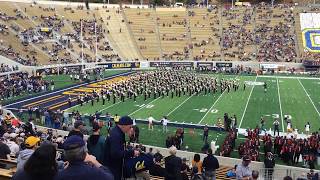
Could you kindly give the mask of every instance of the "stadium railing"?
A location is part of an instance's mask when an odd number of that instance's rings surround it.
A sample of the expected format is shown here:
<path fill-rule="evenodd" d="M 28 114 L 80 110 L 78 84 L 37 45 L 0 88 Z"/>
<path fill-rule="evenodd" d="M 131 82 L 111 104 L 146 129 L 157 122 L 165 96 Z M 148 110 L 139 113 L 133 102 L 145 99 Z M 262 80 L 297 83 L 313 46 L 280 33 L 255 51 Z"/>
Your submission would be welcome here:
<path fill-rule="evenodd" d="M 272 179 L 279 180 L 286 176 L 290 176 L 295 178 L 294 179 L 301 177 L 309 173 L 311 171 L 308 169 L 304 168 L 294 167 L 276 164 L 274 168 Z M 220 164 L 220 166 L 229 167 L 234 167 L 234 165 L 241 164 L 243 160 L 239 159 L 226 157 L 219 156 L 215 156 L 218 160 Z M 261 162 L 252 161 L 249 166 L 252 170 L 256 170 L 259 171 L 259 176 L 263 179 L 264 179 L 266 170 L 268 169 L 264 168 L 264 164 L 265 163 Z M 194 156 L 195 152 L 191 152 L 178 150 L 176 155 L 181 158 L 185 158 L 190 162 L 191 162 Z M 157 147 L 148 145 L 144 145 L 147 149 L 152 148 L 155 150 L 159 150 L 160 152 L 163 156 L 170 156 L 169 152 L 167 148 Z M 58 135 L 62 135 L 64 136 L 68 134 L 68 131 L 57 130 L 53 133 L 55 133 Z M 40 130 L 45 131 L 50 128 L 48 128 L 41 126 L 36 126 Z M 208 155 L 200 153 L 199 153 L 202 160 L 204 160 L 202 159 Z M 315 172 L 320 172 L 319 170 L 315 170 Z"/>

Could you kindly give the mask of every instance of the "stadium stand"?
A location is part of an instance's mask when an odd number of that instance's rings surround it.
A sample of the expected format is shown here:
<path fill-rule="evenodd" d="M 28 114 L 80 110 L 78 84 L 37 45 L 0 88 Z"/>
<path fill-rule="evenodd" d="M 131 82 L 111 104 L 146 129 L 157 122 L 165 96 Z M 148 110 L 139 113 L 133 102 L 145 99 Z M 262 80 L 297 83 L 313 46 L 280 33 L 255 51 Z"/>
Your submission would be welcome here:
<path fill-rule="evenodd" d="M 190 38 L 189 23 L 187 20 L 187 11 L 183 8 L 178 9 L 158 8 L 156 11 L 157 23 L 159 30 L 160 39 L 163 53 L 161 58 L 172 60 L 186 60 L 192 59 L 190 55 L 190 48 L 188 44 L 190 44 Z"/>
<path fill-rule="evenodd" d="M 221 36 L 220 11 L 217 7 L 210 11 L 206 9 L 200 8 L 188 9 L 188 18 L 190 22 L 190 30 L 192 45 L 192 51 L 191 49 L 193 60 L 220 60 L 221 56 L 220 40 Z"/>
<path fill-rule="evenodd" d="M 140 51 L 144 59 L 149 60 L 151 60 L 160 59 L 161 55 L 161 43 L 159 40 L 159 34 L 157 26 L 156 27 L 157 20 L 154 9 L 144 9 L 138 8 L 140 9 L 127 8 L 124 12 L 125 16 L 126 16 L 132 33 Z"/>
<path fill-rule="evenodd" d="M 140 8 L 96 6 L 87 11 L 82 5 L 68 4 L 64 6 L 57 4 L 14 3 L 2 2 L 0 16 L 3 21 L 0 24 L 0 33 L 2 41 L 0 42 L 1 54 L 25 65 L 38 65 L 64 63 L 77 63 L 82 61 L 82 43 L 83 45 L 83 57 L 85 62 L 95 62 L 127 60 L 198 60 L 202 61 L 209 60 L 275 62 L 300 62 L 304 59 L 319 58 L 319 55 L 304 51 L 301 30 L 299 12 L 319 12 L 319 8 L 311 7 L 304 7 L 289 5 L 276 5 L 272 7 L 263 3 L 250 7 L 244 7 L 238 6 L 234 8 L 213 6 L 208 9 L 195 7 L 191 8 Z M 95 46 L 94 22 L 97 22 L 97 54 Z M 83 42 L 80 37 L 80 20 L 83 20 Z"/>

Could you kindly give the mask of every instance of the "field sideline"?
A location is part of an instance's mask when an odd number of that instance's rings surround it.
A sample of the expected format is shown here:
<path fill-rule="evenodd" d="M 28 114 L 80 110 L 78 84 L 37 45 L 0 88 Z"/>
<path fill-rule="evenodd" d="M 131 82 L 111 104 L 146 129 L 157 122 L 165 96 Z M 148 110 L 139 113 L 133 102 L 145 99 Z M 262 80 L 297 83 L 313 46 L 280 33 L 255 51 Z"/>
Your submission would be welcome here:
<path fill-rule="evenodd" d="M 163 116 L 168 116 L 170 121 L 173 122 L 214 125 L 219 117 L 223 119 L 223 115 L 226 111 L 230 116 L 236 114 L 239 128 L 253 128 L 260 123 L 261 116 L 265 117 L 267 130 L 272 128 L 273 117 L 279 117 L 282 132 L 286 130 L 286 122 L 283 121 L 284 117 L 291 117 L 294 128 L 298 128 L 300 133 L 304 130 L 304 125 L 309 121 L 311 125 L 311 131 L 317 131 L 320 127 L 320 82 L 319 78 L 294 77 L 286 76 L 248 76 L 220 75 L 209 74 L 221 78 L 236 78 L 240 79 L 241 85 L 239 90 L 235 92 L 233 91 L 206 95 L 202 94 L 198 95 L 175 97 L 172 100 L 171 97 L 162 97 L 155 99 L 151 98 L 144 101 L 142 96 L 138 97 L 136 103 L 132 99 L 128 99 L 124 102 L 117 101 L 114 105 L 111 101 L 102 106 L 102 101 L 96 102 L 93 107 L 90 103 L 80 106 L 78 105 L 67 110 L 69 111 L 78 110 L 83 114 L 92 114 L 98 111 L 103 114 L 108 113 L 122 115 L 128 114 L 133 117 L 139 119 L 143 119 L 152 116 L 159 121 Z M 269 90 L 265 93 L 262 85 L 266 81 Z M 246 90 L 243 90 L 243 83 L 248 83 Z"/>

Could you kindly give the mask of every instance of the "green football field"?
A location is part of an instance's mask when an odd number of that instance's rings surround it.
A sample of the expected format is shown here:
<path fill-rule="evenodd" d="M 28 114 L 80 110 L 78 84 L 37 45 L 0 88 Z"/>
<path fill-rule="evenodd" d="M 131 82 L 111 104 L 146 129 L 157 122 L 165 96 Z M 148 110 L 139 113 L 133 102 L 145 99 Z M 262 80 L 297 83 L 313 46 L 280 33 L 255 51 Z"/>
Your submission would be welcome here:
<path fill-rule="evenodd" d="M 138 97 L 136 103 L 132 99 L 128 99 L 124 102 L 117 101 L 114 105 L 112 100 L 103 106 L 101 99 L 99 103 L 95 102 L 94 106 L 89 103 L 82 106 L 76 106 L 67 110 L 70 112 L 77 110 L 82 114 L 92 114 L 98 111 L 104 114 L 108 112 L 114 115 L 129 115 L 137 119 L 145 119 L 150 116 L 154 117 L 155 119 L 160 120 L 163 116 L 167 116 L 171 122 L 214 125 L 220 117 L 222 120 L 224 113 L 237 116 L 238 128 L 253 128 L 260 123 L 261 115 L 266 119 L 266 126 L 268 130 L 272 127 L 274 117 L 279 117 L 280 121 L 280 129 L 285 132 L 287 123 L 283 121 L 285 116 L 290 117 L 294 128 L 298 128 L 300 133 L 304 130 L 304 125 L 309 121 L 311 125 L 311 131 L 317 131 L 320 127 L 320 80 L 315 78 L 279 76 L 246 76 L 218 75 L 210 74 L 210 76 L 227 79 L 234 78 L 240 79 L 241 85 L 239 90 L 235 92 L 234 91 L 205 95 L 203 94 L 190 96 L 188 95 L 172 98 L 167 96 L 154 99 L 152 97 L 144 101 L 142 96 Z M 265 81 L 268 86 L 268 91 L 264 92 L 263 84 Z M 247 84 L 246 90 L 243 90 L 243 83 Z"/>

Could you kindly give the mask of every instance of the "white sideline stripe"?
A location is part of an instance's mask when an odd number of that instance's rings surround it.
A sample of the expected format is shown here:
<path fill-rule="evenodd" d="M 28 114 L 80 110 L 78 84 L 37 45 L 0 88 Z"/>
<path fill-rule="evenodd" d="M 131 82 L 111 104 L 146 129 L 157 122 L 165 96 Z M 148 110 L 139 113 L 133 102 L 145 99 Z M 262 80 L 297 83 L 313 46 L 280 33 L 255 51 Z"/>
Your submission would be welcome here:
<path fill-rule="evenodd" d="M 253 85 L 248 98 L 247 101 L 246 105 L 241 118 L 240 123 L 238 127 L 239 128 L 240 128 L 243 121 L 244 116 L 246 112 L 248 104 L 252 94 L 253 90 L 255 86 L 256 85 Z M 258 77 L 257 75 L 254 82 L 256 82 L 256 81 Z"/>
<path fill-rule="evenodd" d="M 216 104 L 225 92 L 224 90 L 223 92 L 218 98 L 217 100 L 216 98 L 216 101 L 214 103 L 202 118 L 199 122 L 198 124 L 200 124 L 211 110 Z"/>
<path fill-rule="evenodd" d="M 283 113 L 282 109 L 281 100 L 279 86 L 279 81 L 277 77 L 277 84 L 278 94 L 279 104 L 281 116 L 282 127 L 282 131 L 285 132 L 284 130 L 284 126 Z"/>
<path fill-rule="evenodd" d="M 318 110 L 315 105 L 310 96 L 307 92 L 305 88 L 299 79 L 298 80 L 300 84 L 304 90 L 310 101 L 315 109 L 319 116 L 320 118 L 320 114 Z"/>
<path fill-rule="evenodd" d="M 114 106 L 120 103 L 121 101 L 118 102 L 113 104 L 109 106 L 107 106 L 107 107 L 100 110 L 97 112 L 101 112 Z"/>
<path fill-rule="evenodd" d="M 300 79 L 315 80 L 320 80 L 320 78 L 316 77 L 303 77 L 289 76 L 275 76 L 263 75 L 258 76 L 261 77 L 271 78 L 288 79 Z"/>
<path fill-rule="evenodd" d="M 135 111 L 129 114 L 129 116 L 133 115 L 134 114 L 142 109 L 148 105 L 159 99 L 161 96 L 159 96 L 159 97 L 153 100 L 147 104 L 143 106 Z"/>
<path fill-rule="evenodd" d="M 88 83 L 84 83 L 80 84 L 67 88 L 56 91 L 46 94 L 45 94 L 31 98 L 30 98 L 20 101 L 3 106 L 5 107 L 10 106 L 21 103 L 27 101 L 39 98 L 45 96 L 51 95 L 52 94 L 57 93 L 71 89 L 76 88 L 78 87 L 87 85 L 93 83 L 105 80 L 116 77 L 121 76 L 125 74 L 130 74 L 127 72 L 123 72 L 125 73 L 122 73 L 110 76 L 98 81 L 93 81 Z"/>
<path fill-rule="evenodd" d="M 195 95 L 193 93 L 193 95 L 184 100 L 184 101 L 170 112 L 166 115 L 169 116 L 171 114 L 181 106 L 192 97 Z"/>

